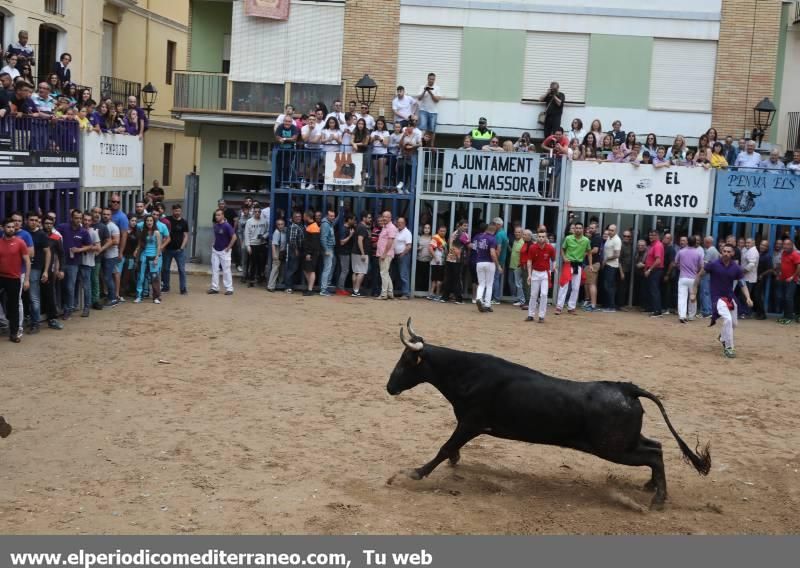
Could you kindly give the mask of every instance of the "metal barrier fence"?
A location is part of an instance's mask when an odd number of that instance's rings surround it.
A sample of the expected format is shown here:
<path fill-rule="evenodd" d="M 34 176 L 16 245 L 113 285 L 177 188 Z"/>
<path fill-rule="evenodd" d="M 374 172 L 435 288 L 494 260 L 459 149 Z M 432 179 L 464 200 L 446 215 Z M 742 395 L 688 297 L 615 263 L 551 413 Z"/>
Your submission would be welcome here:
<path fill-rule="evenodd" d="M 77 153 L 79 148 L 79 126 L 76 121 L 55 119 L 37 118 L 24 116 L 18 117 L 8 115 L 0 120 L 0 139 L 6 140 L 11 150 L 40 152 L 69 153 Z"/>
<path fill-rule="evenodd" d="M 121 198 L 121 202 L 120 207 L 122 211 L 129 215 L 135 210 L 135 202 L 143 198 L 143 193 L 141 189 L 127 189 L 123 190 L 113 189 L 97 189 L 89 190 L 83 189 L 81 193 L 81 206 L 84 211 L 96 206 L 105 207 L 110 207 L 110 200 L 112 195 L 119 194 Z"/>
<path fill-rule="evenodd" d="M 64 222 L 68 220 L 69 210 L 80 205 L 80 192 L 77 187 L 69 189 L 31 190 L 17 189 L 8 189 L 0 190 L 0 219 L 4 219 L 15 211 L 20 211 L 25 214 L 31 211 L 41 210 L 44 214 L 51 211 L 56 212 L 57 222 Z"/>
<path fill-rule="evenodd" d="M 277 144 L 272 153 L 272 187 L 276 189 L 311 190 L 387 194 L 412 194 L 415 188 L 419 155 L 415 154 L 405 157 L 392 154 L 355 153 L 340 151 L 340 145 L 333 149 L 282 149 Z"/>

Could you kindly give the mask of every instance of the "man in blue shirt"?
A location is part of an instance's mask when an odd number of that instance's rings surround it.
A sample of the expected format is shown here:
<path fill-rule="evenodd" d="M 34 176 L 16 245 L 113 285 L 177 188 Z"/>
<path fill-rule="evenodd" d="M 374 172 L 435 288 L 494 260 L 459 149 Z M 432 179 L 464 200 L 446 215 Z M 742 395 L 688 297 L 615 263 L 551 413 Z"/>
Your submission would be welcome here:
<path fill-rule="evenodd" d="M 82 225 L 83 213 L 78 209 L 71 210 L 70 223 L 59 224 L 58 229 L 62 236 L 65 255 L 65 263 L 63 267 L 65 292 L 63 299 L 64 307 L 63 319 L 68 320 L 73 312 L 77 307 L 75 299 L 77 280 L 79 274 L 82 254 L 93 249 L 92 239 L 87 230 Z M 88 285 L 90 290 L 91 286 L 90 278 L 86 278 L 83 282 L 84 287 Z M 88 314 L 88 304 L 84 309 Z"/>

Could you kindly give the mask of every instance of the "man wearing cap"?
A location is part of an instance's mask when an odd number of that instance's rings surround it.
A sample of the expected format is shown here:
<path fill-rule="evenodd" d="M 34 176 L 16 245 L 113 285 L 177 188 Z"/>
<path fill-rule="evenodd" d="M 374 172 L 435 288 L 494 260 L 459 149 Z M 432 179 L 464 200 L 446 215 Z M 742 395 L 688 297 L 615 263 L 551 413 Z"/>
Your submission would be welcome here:
<path fill-rule="evenodd" d="M 472 143 L 472 147 L 479 150 L 488 144 L 491 139 L 495 136 L 494 132 L 487 128 L 487 119 L 484 117 L 480 117 L 478 123 L 478 127 L 474 129 L 469 133 Z"/>

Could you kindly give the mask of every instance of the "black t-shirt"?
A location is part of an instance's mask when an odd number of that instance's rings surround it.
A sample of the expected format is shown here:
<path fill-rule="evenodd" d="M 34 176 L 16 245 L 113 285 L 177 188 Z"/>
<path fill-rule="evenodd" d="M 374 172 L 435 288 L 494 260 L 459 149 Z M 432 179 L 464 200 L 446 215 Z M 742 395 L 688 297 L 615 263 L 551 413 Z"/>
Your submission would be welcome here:
<path fill-rule="evenodd" d="M 353 239 L 352 254 L 361 255 L 361 250 L 358 244 L 359 236 L 363 237 L 363 249 L 365 254 L 369 256 L 371 249 L 371 236 L 369 228 L 362 223 L 359 223 L 356 229 L 356 232 Z"/>
<path fill-rule="evenodd" d="M 170 241 L 166 248 L 169 250 L 179 250 L 183 242 L 184 236 L 189 230 L 188 224 L 185 218 L 178 220 L 173 217 L 168 218 L 170 222 L 169 226 L 170 236 Z"/>
<path fill-rule="evenodd" d="M 593 252 L 592 262 L 595 264 L 600 263 L 602 260 L 600 252 L 603 246 L 603 241 L 602 236 L 597 233 L 590 238 L 591 249 L 598 248 L 596 253 Z M 588 254 L 586 260 L 588 263 Z"/>
<path fill-rule="evenodd" d="M 562 101 L 561 105 L 556 104 L 553 100 L 553 95 L 549 93 L 548 94 L 545 99 L 546 113 L 548 116 L 552 116 L 561 115 L 563 111 L 563 105 L 565 102 L 565 98 L 564 93 L 558 92 L 556 97 Z"/>
<path fill-rule="evenodd" d="M 104 223 L 101 222 L 94 225 L 93 224 L 93 228 L 98 231 L 101 246 L 104 246 L 110 237 L 109 231 L 107 227 Z"/>
<path fill-rule="evenodd" d="M 351 250 L 352 241 L 356 238 L 356 234 L 354 232 L 353 236 L 347 244 L 343 246 L 339 243 L 348 236 L 350 230 L 347 226 L 343 225 L 335 230 L 336 234 L 335 254 L 340 255 L 349 254 Z"/>
<path fill-rule="evenodd" d="M 674 245 L 664 245 L 664 268 L 667 269 L 675 260 L 677 254 L 676 249 Z M 679 270 L 674 270 L 675 274 L 678 274 Z"/>
<path fill-rule="evenodd" d="M 138 245 L 138 231 L 128 231 L 128 237 L 126 243 L 125 249 L 123 253 L 125 257 L 132 257 Z"/>
<path fill-rule="evenodd" d="M 41 230 L 30 232 L 34 247 L 34 256 L 31 262 L 31 270 L 44 270 L 45 251 L 49 249 L 51 240 L 45 232 Z"/>

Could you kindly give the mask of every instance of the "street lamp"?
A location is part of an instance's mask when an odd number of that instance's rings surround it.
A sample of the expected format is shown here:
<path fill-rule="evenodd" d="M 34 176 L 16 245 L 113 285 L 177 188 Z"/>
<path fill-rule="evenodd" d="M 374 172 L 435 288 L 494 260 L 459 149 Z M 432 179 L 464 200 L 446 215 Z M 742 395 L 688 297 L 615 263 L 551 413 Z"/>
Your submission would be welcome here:
<path fill-rule="evenodd" d="M 156 102 L 158 93 L 157 89 L 153 86 L 151 82 L 148 82 L 142 90 L 142 101 L 145 107 L 148 119 L 150 118 L 150 114 Z"/>
<path fill-rule="evenodd" d="M 376 94 L 378 87 L 377 83 L 366 74 L 355 84 L 356 97 L 358 102 L 371 106 L 374 102 L 376 98 Z"/>
<path fill-rule="evenodd" d="M 761 147 L 765 132 L 771 125 L 776 112 L 776 108 L 769 98 L 765 97 L 753 109 L 754 122 L 756 126 L 753 130 L 751 136 L 754 140 L 758 139 L 758 146 Z"/>

